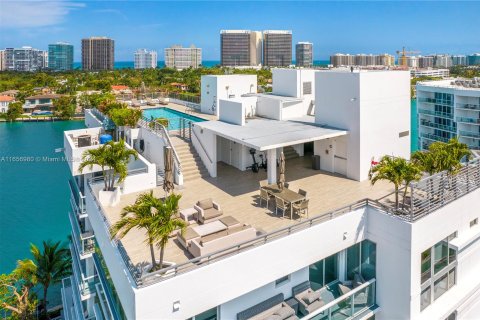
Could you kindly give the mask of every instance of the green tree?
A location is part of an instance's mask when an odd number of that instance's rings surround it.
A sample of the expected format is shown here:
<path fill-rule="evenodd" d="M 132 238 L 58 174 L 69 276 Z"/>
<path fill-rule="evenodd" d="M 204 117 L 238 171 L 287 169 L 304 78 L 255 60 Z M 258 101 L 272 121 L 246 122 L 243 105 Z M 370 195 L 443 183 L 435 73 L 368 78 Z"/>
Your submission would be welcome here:
<path fill-rule="evenodd" d="M 155 127 L 155 123 L 157 123 L 161 125 L 166 128 L 168 128 L 169 122 L 170 121 L 166 118 L 161 117 L 159 118 L 153 119 L 149 124 L 150 128 L 154 128 Z"/>
<path fill-rule="evenodd" d="M 75 115 L 76 105 L 76 98 L 73 96 L 62 96 L 57 99 L 53 100 L 54 111 L 54 115 L 62 119 L 71 119 Z"/>
<path fill-rule="evenodd" d="M 128 171 L 128 164 L 131 158 L 138 159 L 138 154 L 135 150 L 127 148 L 124 141 L 121 140 L 117 142 L 111 141 L 95 149 L 90 149 L 85 151 L 82 156 L 82 162 L 79 167 L 80 172 L 82 172 L 86 166 L 92 169 L 95 164 L 101 167 L 101 168 L 105 186 L 104 191 L 113 191 L 115 187 L 115 180 L 118 176 L 118 183 L 122 182 L 127 177 Z"/>
<path fill-rule="evenodd" d="M 406 159 L 402 158 L 396 158 L 385 156 L 381 158 L 378 164 L 371 168 L 369 173 L 369 177 L 372 185 L 381 180 L 385 180 L 390 182 L 394 184 L 395 190 L 395 206 L 398 210 L 399 202 L 399 190 L 401 185 L 407 180 L 414 180 L 418 176 L 415 174 L 417 171 L 415 163 L 409 163 Z"/>
<path fill-rule="evenodd" d="M 10 103 L 7 111 L 5 115 L 5 119 L 8 121 L 14 121 L 22 115 L 23 111 L 23 107 L 22 103 L 17 101 L 18 102 L 14 102 Z"/>
<path fill-rule="evenodd" d="M 47 298 L 48 290 L 50 286 L 61 282 L 63 278 L 68 277 L 71 273 L 71 258 L 69 249 L 59 241 L 55 243 L 48 241 L 42 241 L 42 250 L 33 244 L 30 245 L 30 250 L 33 256 L 33 261 L 36 266 L 36 278 L 38 282 L 43 288 L 43 297 L 41 303 L 44 313 L 46 313 L 48 303 Z"/>
<path fill-rule="evenodd" d="M 122 126 L 135 127 L 142 116 L 142 112 L 140 109 L 122 108 L 120 109 L 114 109 L 109 112 L 109 116 L 116 126 Z"/>
<path fill-rule="evenodd" d="M 34 314 L 37 303 L 36 296 L 31 291 L 31 287 L 25 285 L 22 279 L 17 276 L 13 271 L 11 275 L 4 274 L 0 275 L 0 310 L 11 315 L 10 319 L 17 319 L 26 320 L 35 319 Z"/>

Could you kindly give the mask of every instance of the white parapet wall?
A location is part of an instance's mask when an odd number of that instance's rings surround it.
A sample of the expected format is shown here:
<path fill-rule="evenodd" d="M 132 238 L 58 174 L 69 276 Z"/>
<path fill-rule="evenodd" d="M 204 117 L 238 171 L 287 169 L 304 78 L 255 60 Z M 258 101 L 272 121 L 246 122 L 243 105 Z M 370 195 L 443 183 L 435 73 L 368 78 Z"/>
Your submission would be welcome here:
<path fill-rule="evenodd" d="M 234 99 L 228 100 L 220 99 L 219 102 L 219 111 L 218 109 L 219 120 L 225 122 L 242 126 L 245 125 L 245 108 L 243 99 Z"/>
<path fill-rule="evenodd" d="M 192 123 L 192 132 L 191 139 L 192 143 L 209 173 L 211 177 L 217 177 L 217 138 L 216 134 L 211 131 L 207 129 L 203 129 L 199 127 Z"/>
<path fill-rule="evenodd" d="M 95 116 L 92 112 L 91 109 L 85 109 L 85 113 L 84 111 L 85 117 L 85 121 L 84 119 L 85 125 L 89 128 L 102 127 L 102 122 L 97 118 Z"/>

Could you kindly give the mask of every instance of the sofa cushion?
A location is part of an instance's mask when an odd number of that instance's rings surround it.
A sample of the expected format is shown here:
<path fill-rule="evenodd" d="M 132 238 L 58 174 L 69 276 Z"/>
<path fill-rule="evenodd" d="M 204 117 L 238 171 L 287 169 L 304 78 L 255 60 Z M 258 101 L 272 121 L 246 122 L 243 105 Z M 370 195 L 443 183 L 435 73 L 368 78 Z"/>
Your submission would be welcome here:
<path fill-rule="evenodd" d="M 215 240 L 219 238 L 227 236 L 228 234 L 226 230 L 222 230 L 222 231 L 217 232 L 201 237 L 200 245 L 204 246 L 204 243 Z"/>
<path fill-rule="evenodd" d="M 213 208 L 213 201 L 210 197 L 209 199 L 202 200 L 197 202 L 197 206 L 204 210 L 208 209 Z"/>
<path fill-rule="evenodd" d="M 291 307 L 287 306 L 286 306 L 281 307 L 281 308 L 274 312 L 274 315 L 276 315 L 280 316 L 282 320 L 288 318 L 293 315 L 295 314 L 295 312 Z"/>
<path fill-rule="evenodd" d="M 311 304 L 317 300 L 320 299 L 320 292 L 318 291 L 314 291 L 310 293 L 309 293 L 302 298 L 305 303 L 310 304 Z"/>
<path fill-rule="evenodd" d="M 196 238 L 200 236 L 193 228 L 189 227 L 187 227 L 183 235 L 182 236 L 181 232 L 178 232 L 178 235 L 186 241 Z"/>
<path fill-rule="evenodd" d="M 204 210 L 204 217 L 205 219 L 209 219 L 217 217 L 221 215 L 222 215 L 222 211 L 220 211 L 212 207 L 213 208 L 205 209 Z"/>
<path fill-rule="evenodd" d="M 350 291 L 352 290 L 346 286 L 342 284 L 339 284 L 338 287 L 341 294 L 343 295 L 349 292 Z"/>
<path fill-rule="evenodd" d="M 280 316 L 276 314 L 271 314 L 273 315 L 270 315 L 264 318 L 264 320 L 282 320 L 284 319 Z"/>
<path fill-rule="evenodd" d="M 325 304 L 326 303 L 322 300 L 316 300 L 306 308 L 308 312 L 309 313 L 310 313 L 324 306 Z"/>

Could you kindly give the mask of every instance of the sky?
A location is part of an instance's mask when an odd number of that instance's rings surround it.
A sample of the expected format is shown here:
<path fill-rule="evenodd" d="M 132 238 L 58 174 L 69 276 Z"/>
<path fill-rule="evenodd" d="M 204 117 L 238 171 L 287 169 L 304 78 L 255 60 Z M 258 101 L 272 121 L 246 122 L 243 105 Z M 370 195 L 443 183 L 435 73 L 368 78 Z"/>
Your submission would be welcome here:
<path fill-rule="evenodd" d="M 480 39 L 478 25 L 480 2 L 418 1 L 371 1 L 335 2 L 315 1 L 146 1 L 137 0 L 105 1 L 42 0 L 28 1 L 20 0 L 16 1 L 0 0 L 0 48 L 28 46 L 46 50 L 49 43 L 64 41 L 74 45 L 74 61 L 80 61 L 80 42 L 82 38 L 93 36 L 106 36 L 115 39 L 115 61 L 131 61 L 135 50 L 141 47 L 158 51 L 159 60 L 163 60 L 163 48 L 176 44 L 187 46 L 193 44 L 203 49 L 203 60 L 220 60 L 220 30 L 227 29 L 268 30 L 292 30 L 294 43 L 301 41 L 314 42 L 314 60 L 326 60 L 333 53 L 387 53 L 394 54 L 404 46 L 410 50 L 420 51 L 423 55 L 436 53 L 466 54 L 480 51 Z"/>

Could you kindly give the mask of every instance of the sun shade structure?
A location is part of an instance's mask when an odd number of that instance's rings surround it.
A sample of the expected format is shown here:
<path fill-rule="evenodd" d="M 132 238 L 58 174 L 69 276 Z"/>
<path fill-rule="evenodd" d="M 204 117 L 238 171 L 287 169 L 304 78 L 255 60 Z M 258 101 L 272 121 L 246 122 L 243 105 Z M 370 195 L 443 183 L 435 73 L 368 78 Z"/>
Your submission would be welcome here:
<path fill-rule="evenodd" d="M 285 158 L 283 150 L 280 155 L 280 157 L 279 162 L 280 160 L 279 167 L 279 176 L 278 185 L 280 190 L 282 190 L 284 189 L 285 179 Z"/>
<path fill-rule="evenodd" d="M 174 189 L 173 174 L 173 158 L 172 149 L 169 147 L 165 147 L 164 158 L 165 175 L 163 184 L 163 188 L 166 193 L 168 193 Z"/>

